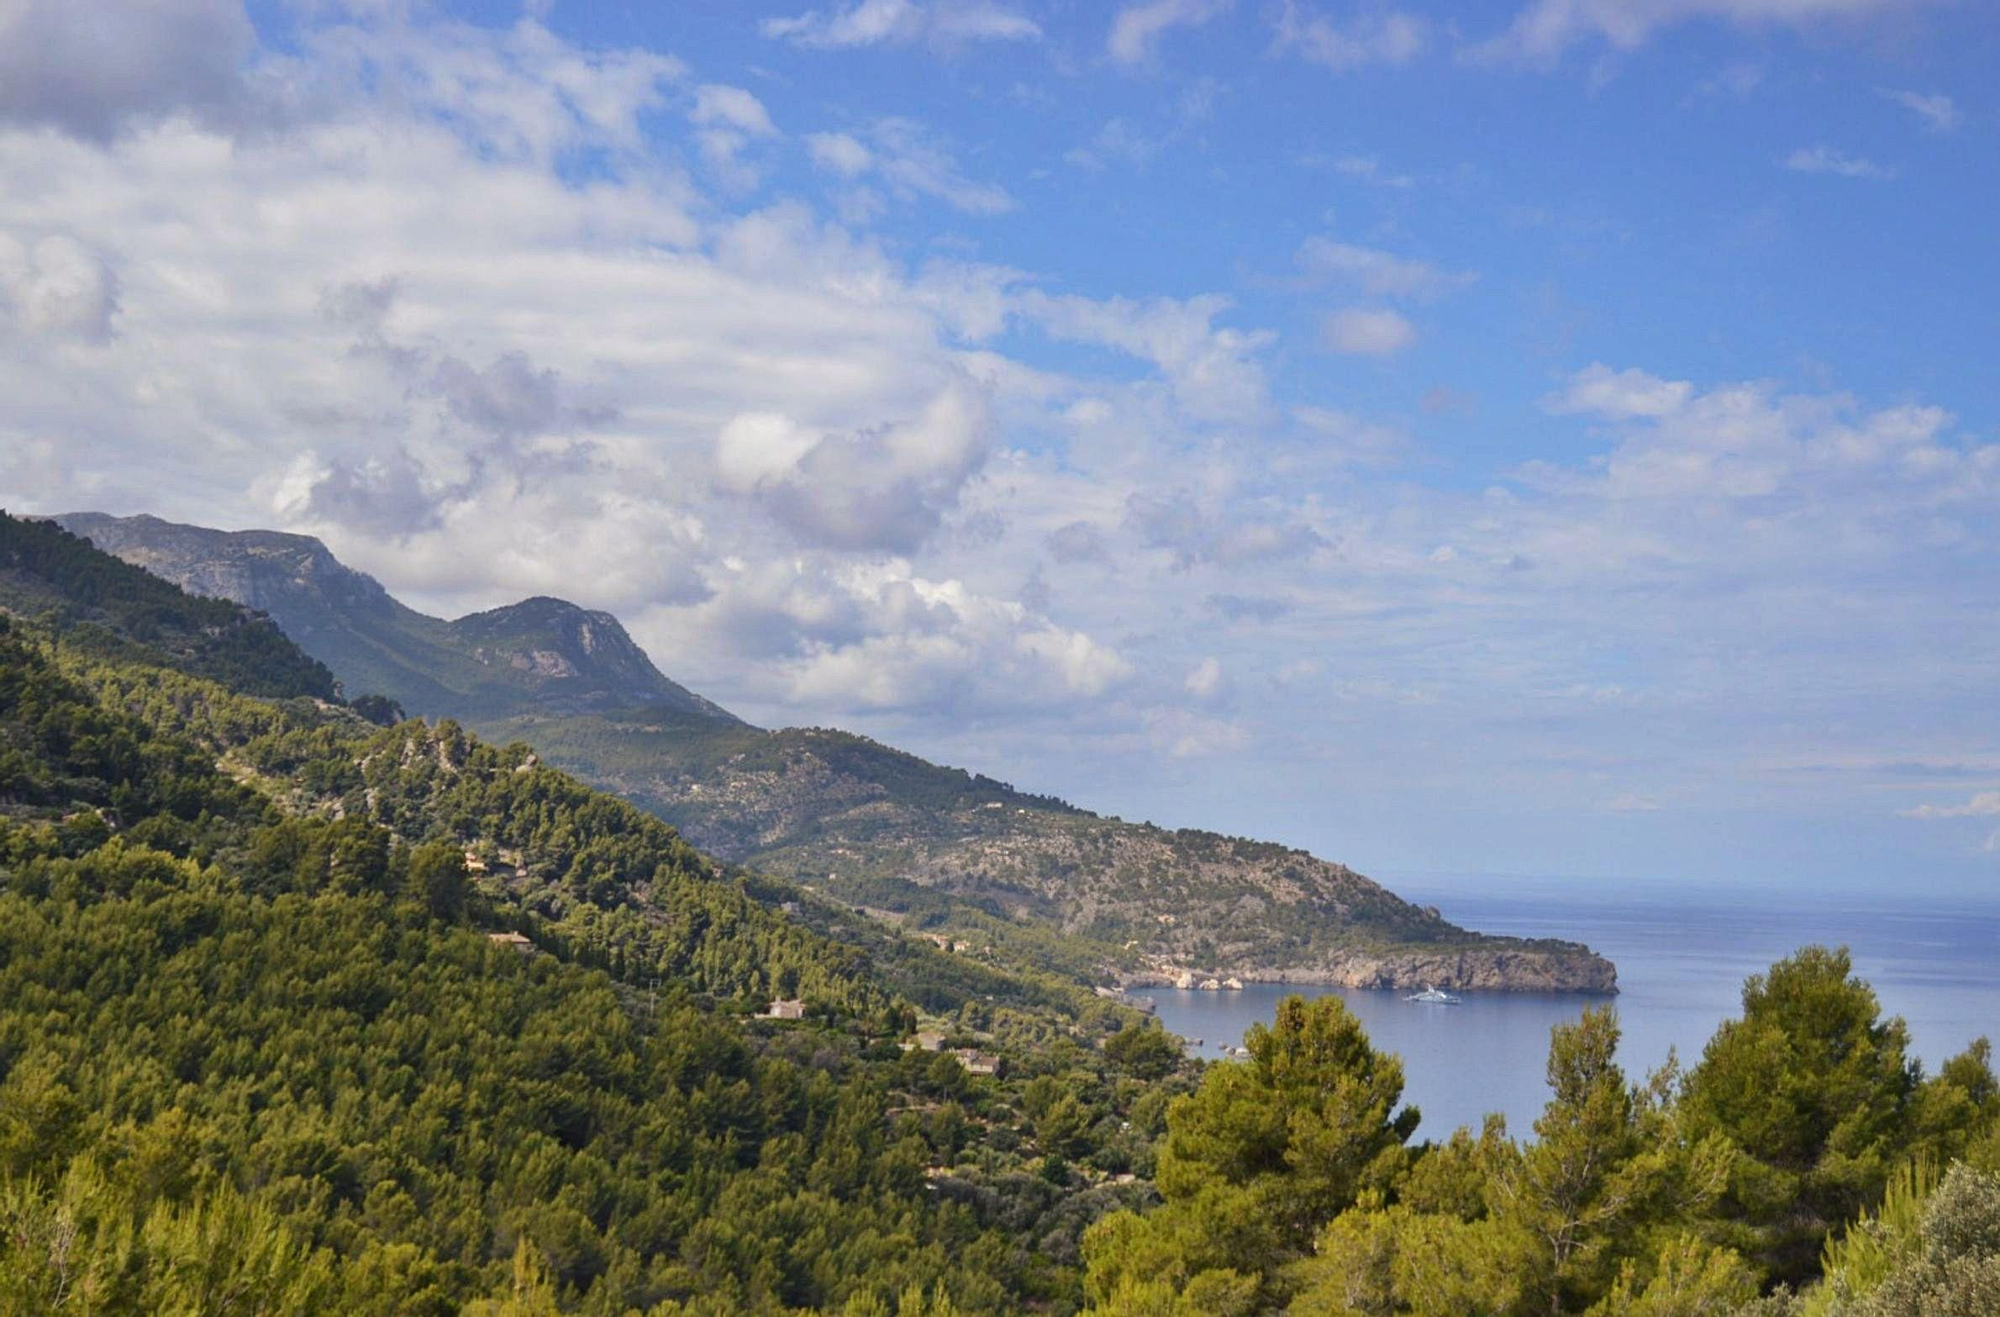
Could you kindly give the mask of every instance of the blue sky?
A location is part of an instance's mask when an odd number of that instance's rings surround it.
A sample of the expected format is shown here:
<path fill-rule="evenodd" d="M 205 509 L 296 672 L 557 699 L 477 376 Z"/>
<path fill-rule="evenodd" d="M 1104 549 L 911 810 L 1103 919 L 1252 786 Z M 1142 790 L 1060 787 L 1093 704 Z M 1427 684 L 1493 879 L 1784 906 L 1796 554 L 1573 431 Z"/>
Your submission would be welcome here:
<path fill-rule="evenodd" d="M 1905 881 L 1929 891 L 1990 890 L 2000 855 L 1999 534 L 2000 251 L 1993 242 L 2000 10 L 1972 0 L 1521 0 L 1478 6 L 1179 0 L 1103 6 L 1003 0 L 638 4 L 176 0 L 95 8 L 31 0 L 0 17 L 0 480 L 11 508 L 128 512 L 311 532 L 414 603 L 451 614 L 541 591 L 616 610 L 671 674 L 760 722 L 839 724 L 1110 812 L 1288 840 L 1373 872 L 1499 871 L 1822 886 Z"/>

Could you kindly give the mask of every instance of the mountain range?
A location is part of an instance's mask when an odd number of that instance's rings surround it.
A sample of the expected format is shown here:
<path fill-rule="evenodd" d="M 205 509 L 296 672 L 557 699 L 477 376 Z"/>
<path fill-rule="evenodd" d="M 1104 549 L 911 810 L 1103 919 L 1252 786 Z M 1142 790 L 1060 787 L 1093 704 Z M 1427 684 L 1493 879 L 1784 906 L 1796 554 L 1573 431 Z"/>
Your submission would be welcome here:
<path fill-rule="evenodd" d="M 1575 942 L 1488 937 L 1458 927 L 1346 867 L 1282 845 L 1113 819 L 834 729 L 758 729 L 663 675 L 614 616 L 546 596 L 448 621 L 414 611 L 310 537 L 262 530 L 228 532 L 140 517 L 79 513 L 56 518 L 67 530 L 190 591 L 258 609 L 336 676 L 348 695 L 382 694 L 411 715 L 454 718 L 493 742 L 525 741 L 549 761 L 656 814 L 713 857 L 791 880 L 880 918 L 974 950 L 1007 949 L 1098 981 L 1132 986 L 1216 979 L 1600 992 L 1616 991 L 1614 966 Z"/>

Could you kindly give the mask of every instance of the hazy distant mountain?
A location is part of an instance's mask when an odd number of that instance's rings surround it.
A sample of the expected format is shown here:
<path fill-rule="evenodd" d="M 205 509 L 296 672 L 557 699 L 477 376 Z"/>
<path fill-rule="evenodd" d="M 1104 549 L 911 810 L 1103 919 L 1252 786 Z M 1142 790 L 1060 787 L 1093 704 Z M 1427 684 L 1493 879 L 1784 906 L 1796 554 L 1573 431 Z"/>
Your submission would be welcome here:
<path fill-rule="evenodd" d="M 813 885 L 825 894 L 918 927 L 955 930 L 972 942 L 1021 940 L 1050 963 L 1137 983 L 1214 978 L 1579 991 L 1616 990 L 1612 964 L 1576 943 L 1489 937 L 1461 929 L 1348 868 L 1280 845 L 1108 819 L 837 730 L 753 728 L 662 676 L 612 616 L 544 597 L 447 623 L 410 610 L 310 538 L 269 532 L 218 532 L 156 520 L 79 514 L 60 519 L 111 552 L 201 593 L 222 595 L 265 609 L 304 649 L 330 666 L 350 693 L 386 693 L 415 715 L 452 715 L 493 741 L 524 740 L 549 760 L 656 813 L 710 854 Z"/>
<path fill-rule="evenodd" d="M 74 513 L 55 518 L 67 530 L 194 593 L 234 600 L 268 613 L 299 645 L 328 665 L 351 697 L 374 692 L 394 699 L 413 715 L 452 716 L 468 721 L 525 712 L 574 712 L 646 705 L 670 708 L 681 714 L 733 723 L 735 717 L 663 676 L 612 615 L 543 596 L 449 622 L 420 613 L 398 602 L 373 578 L 343 565 L 314 537 L 259 530 L 228 532 L 168 522 L 154 517 Z"/>

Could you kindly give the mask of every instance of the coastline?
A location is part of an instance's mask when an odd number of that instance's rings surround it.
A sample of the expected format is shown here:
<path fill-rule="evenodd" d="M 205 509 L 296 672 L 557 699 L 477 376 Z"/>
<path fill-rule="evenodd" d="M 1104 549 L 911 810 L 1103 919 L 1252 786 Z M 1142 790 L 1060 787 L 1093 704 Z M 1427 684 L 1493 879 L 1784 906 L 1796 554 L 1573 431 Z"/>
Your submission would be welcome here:
<path fill-rule="evenodd" d="M 1117 974 L 1120 989 L 1185 988 L 1230 992 L 1228 984 L 1305 985 L 1368 989 L 1421 989 L 1428 986 L 1472 991 L 1557 993 L 1610 996 L 1618 994 L 1617 968 L 1608 958 L 1580 947 L 1569 953 L 1503 950 L 1423 951 L 1353 954 L 1306 966 L 1235 965 L 1203 967 L 1168 965 Z"/>

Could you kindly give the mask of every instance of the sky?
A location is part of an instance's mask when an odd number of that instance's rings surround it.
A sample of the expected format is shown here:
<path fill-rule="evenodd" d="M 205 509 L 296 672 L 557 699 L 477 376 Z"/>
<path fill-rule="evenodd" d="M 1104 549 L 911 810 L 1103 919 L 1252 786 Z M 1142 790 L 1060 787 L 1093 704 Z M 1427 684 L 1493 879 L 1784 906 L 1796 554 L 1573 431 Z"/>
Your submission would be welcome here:
<path fill-rule="evenodd" d="M 2000 279 L 2000 7 L 1989 0 L 1538 0 L 1406 6 L 1338 0 L 691 0 L 665 4 L 538 0 L 0 0 L 0 502 L 17 513 L 88 510 L 311 533 L 412 604 L 448 616 L 546 593 L 617 613 L 668 674 L 762 725 L 837 725 L 1110 813 L 1289 842 L 1377 874 L 1558 874 L 1584 879 L 1993 893 L 2000 859 Z"/>

